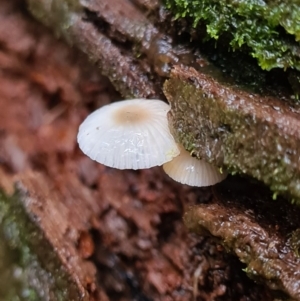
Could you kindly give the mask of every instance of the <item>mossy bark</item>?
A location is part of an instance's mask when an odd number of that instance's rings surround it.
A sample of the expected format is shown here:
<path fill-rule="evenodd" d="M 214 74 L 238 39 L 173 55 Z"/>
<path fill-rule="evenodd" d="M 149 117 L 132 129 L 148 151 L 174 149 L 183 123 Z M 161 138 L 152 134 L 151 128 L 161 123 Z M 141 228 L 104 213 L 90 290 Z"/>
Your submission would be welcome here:
<path fill-rule="evenodd" d="M 6 262 L 12 257 L 11 263 L 6 266 L 5 269 L 10 278 L 6 278 L 6 286 L 1 286 L 2 296 L 1 300 L 26 300 L 30 301 L 47 300 L 86 300 L 84 291 L 79 291 L 77 286 L 69 275 L 41 230 L 35 225 L 33 216 L 24 209 L 24 193 L 19 190 L 14 195 L 9 197 L 2 193 L 0 195 L 0 222 L 2 247 L 3 253 L 0 259 Z M 1 277 L 5 276 L 1 272 Z"/>
<path fill-rule="evenodd" d="M 173 70 L 171 78 L 165 84 L 165 93 L 171 105 L 171 111 L 169 115 L 174 135 L 184 146 L 188 150 L 199 158 L 202 158 L 220 167 L 228 168 L 231 173 L 242 173 L 250 175 L 268 185 L 275 193 L 286 194 L 298 202 L 300 201 L 300 110 L 291 104 L 285 103 L 274 98 L 252 94 L 217 82 L 210 76 L 198 73 L 193 68 L 187 69 L 177 67 Z"/>
<path fill-rule="evenodd" d="M 1 300 L 22 300 L 35 301 L 39 300 L 52 301 L 64 301 L 68 300 L 81 301 L 90 300 L 88 292 L 83 286 L 82 278 L 89 276 L 91 280 L 93 277 L 92 268 L 90 272 L 85 271 L 84 264 L 80 263 L 71 247 L 72 243 L 62 243 L 60 238 L 64 229 L 63 225 L 58 222 L 61 218 L 66 220 L 66 217 L 60 216 L 57 210 L 52 207 L 54 198 L 52 193 L 48 194 L 48 201 L 46 195 L 40 192 L 44 190 L 46 182 L 38 175 L 31 174 L 23 183 L 19 183 L 13 196 L 8 196 L 1 192 L 0 195 L 0 222 L 1 236 L 3 244 L 1 247 L 3 258 L 7 264 L 3 267 L 1 272 L 5 270 L 7 277 L 4 285 L 0 287 Z M 74 253 L 73 258 L 71 263 L 67 257 Z M 45 209 L 47 218 L 46 219 L 42 209 Z M 80 269 L 82 274 L 77 274 Z M 1 273 L 1 278 L 5 275 Z M 24 186 L 25 182 L 29 185 Z M 76 268 L 74 265 L 77 260 Z"/>

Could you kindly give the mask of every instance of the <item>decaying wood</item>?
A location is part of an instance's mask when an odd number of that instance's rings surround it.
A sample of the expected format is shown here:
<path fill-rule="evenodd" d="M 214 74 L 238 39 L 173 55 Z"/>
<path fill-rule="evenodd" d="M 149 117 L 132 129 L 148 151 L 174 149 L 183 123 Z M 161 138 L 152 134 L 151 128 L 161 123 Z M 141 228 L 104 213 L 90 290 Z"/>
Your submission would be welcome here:
<path fill-rule="evenodd" d="M 70 43 L 75 45 L 88 55 L 88 57 L 100 67 L 104 75 L 108 76 L 121 93 L 126 97 L 134 96 L 147 97 L 156 97 L 162 94 L 158 87 L 151 78 L 150 66 L 145 61 L 145 67 L 137 61 L 130 51 L 127 50 L 128 46 L 127 41 L 132 42 L 144 39 L 148 22 L 142 14 L 128 1 L 96 2 L 84 1 L 80 2 L 76 1 L 69 2 L 51 1 L 28 1 L 29 8 L 41 21 L 54 29 L 59 35 L 63 35 Z M 99 17 L 97 8 L 104 8 L 105 15 Z M 113 35 L 115 35 L 115 40 L 106 34 L 108 30 Z M 114 23 L 111 29 L 107 19 Z M 134 46 L 129 44 L 129 48 Z"/>
<path fill-rule="evenodd" d="M 216 77 L 204 80 L 203 72 L 207 72 L 207 61 L 197 54 L 187 45 L 179 47 L 173 43 L 172 37 L 167 34 L 168 30 L 159 29 L 159 24 L 152 24 L 139 7 L 130 1 L 113 0 L 95 1 L 78 0 L 74 2 L 49 0 L 28 0 L 29 7 L 35 16 L 79 48 L 100 66 L 102 73 L 108 76 L 117 89 L 125 97 L 133 96 L 153 98 L 162 96 L 162 85 L 166 77 L 170 77 L 171 66 L 180 65 L 182 69 L 192 66 L 196 68 L 191 74 L 180 72 L 178 67 L 173 73 L 173 80 L 166 85 L 166 94 L 172 103 L 185 101 L 190 110 L 184 112 L 178 111 L 179 104 L 172 106 L 172 124 L 175 135 L 184 146 L 197 155 L 218 165 L 223 165 L 233 172 L 245 173 L 264 182 L 276 193 L 289 195 L 297 201 L 300 197 L 300 166 L 298 150 L 300 143 L 300 137 L 298 132 L 299 106 L 291 107 L 289 101 L 276 100 L 247 92 L 223 86 Z M 220 105 L 220 109 L 214 111 L 214 116 L 220 121 L 214 125 L 219 133 L 210 138 L 211 126 L 202 127 L 211 123 L 212 114 L 203 114 L 203 104 L 210 101 Z M 194 86 L 193 97 L 183 88 L 188 86 Z M 201 128 L 207 130 L 206 134 L 201 132 Z M 177 82 L 172 86 L 175 76 Z M 189 116 L 196 116 L 189 121 Z M 175 122 L 183 118 L 183 122 Z M 205 143 L 210 139 L 213 143 Z"/>
<path fill-rule="evenodd" d="M 77 196 L 76 206 L 69 207 L 67 202 L 62 201 L 60 194 L 56 193 L 49 185 L 50 181 L 43 174 L 28 172 L 17 178 L 17 192 L 14 197 L 0 198 L 0 208 L 6 210 L 2 212 L 1 227 L 3 232 L 10 232 L 10 237 L 6 236 L 8 242 L 14 249 L 18 249 L 21 254 L 27 252 L 25 262 L 24 270 L 27 275 L 26 279 L 27 285 L 35 290 L 39 298 L 43 300 L 91 300 L 90 296 L 93 292 L 88 290 L 96 286 L 96 268 L 78 252 L 77 247 L 84 233 L 88 233 L 90 227 L 89 222 L 91 215 L 97 212 L 96 204 L 88 204 L 89 199 L 86 191 L 82 191 L 82 195 Z"/>
<path fill-rule="evenodd" d="M 161 168 L 137 171 L 111 169 L 92 161 L 81 153 L 77 146 L 76 137 L 79 124 L 89 112 L 120 97 L 112 88 L 108 80 L 97 73 L 76 50 L 55 39 L 48 30 L 30 18 L 18 0 L 9 1 L 0 0 L 0 83 L 0 187 L 7 195 L 0 194 L 0 300 L 31 300 L 29 301 L 110 300 L 171 300 L 186 301 L 197 299 L 208 301 L 215 300 L 271 300 L 270 290 L 249 280 L 242 271 L 243 265 L 233 256 L 227 254 L 220 245 L 209 238 L 199 237 L 188 233 L 182 222 L 184 206 L 211 198 L 210 188 L 197 190 L 175 183 L 164 174 Z M 11 197 L 15 189 L 16 184 L 20 192 Z M 3 244 L 7 244 L 6 253 L 3 253 Z"/>
<path fill-rule="evenodd" d="M 199 73 L 195 69 L 176 66 L 172 72 L 171 79 L 165 83 L 165 93 L 171 105 L 172 109 L 169 115 L 175 137 L 191 152 L 198 158 L 202 158 L 223 168 L 229 167 L 232 172 L 246 174 L 258 179 L 268 185 L 275 192 L 288 195 L 296 200 L 300 200 L 300 107 L 274 97 L 260 95 L 241 90 L 236 87 L 220 83 L 208 75 Z"/>
<path fill-rule="evenodd" d="M 247 266 L 245 270 L 249 276 L 258 280 L 264 279 L 265 283 L 275 290 L 281 290 L 291 297 L 296 300 L 300 300 L 300 276 L 298 272 L 300 267 L 299 248 L 299 234 L 300 220 L 297 218 L 300 213 L 300 209 L 288 206 L 284 200 L 280 199 L 275 202 L 270 198 L 266 189 L 253 184 L 249 185 L 244 179 L 227 181 L 226 185 L 222 184 L 217 185 L 214 189 L 214 197 L 209 204 L 204 204 L 193 206 L 187 211 L 184 217 L 185 223 L 190 230 L 202 234 L 208 232 L 215 237 L 219 238 L 225 248 L 235 253 Z"/>
<path fill-rule="evenodd" d="M 79 123 L 90 111 L 115 99 L 94 69 L 83 69 L 86 62 L 73 57 L 71 50 L 57 45 L 51 49 L 55 42 L 40 32 L 37 25 L 16 17 L 16 29 L 10 23 L 5 32 L 0 30 L 0 44 L 6 46 L 0 49 L 0 67 L 7 75 L 0 74 L 2 84 L 0 90 L 0 117 L 2 124 L 0 135 L 1 188 L 12 192 L 12 183 L 17 182 L 22 193 L 15 206 L 20 205 L 21 212 L 41 237 L 26 236 L 16 247 L 20 248 L 29 245 L 46 273 L 53 274 L 50 282 L 58 283 L 61 274 L 64 283 L 56 290 L 56 294 L 61 294 L 61 288 L 65 294 L 62 300 L 184 300 L 199 299 L 207 301 L 216 300 L 272 300 L 270 290 L 247 279 L 235 257 L 227 254 L 220 245 L 202 236 L 197 237 L 188 233 L 182 224 L 181 217 L 186 206 L 200 203 L 204 212 L 211 212 L 215 202 L 227 200 L 223 194 L 212 195 L 210 189 L 195 189 L 173 183 L 158 169 L 137 172 L 112 170 L 92 162 L 81 154 L 76 145 L 76 134 Z M 87 55 L 111 81 L 123 97 L 163 97 L 162 86 L 173 65 L 194 66 L 199 71 L 207 70 L 208 63 L 198 54 L 191 52 L 188 46 L 176 45 L 159 24 L 153 24 L 147 16 L 150 10 L 158 9 L 158 1 L 144 0 L 128 1 L 118 0 L 108 1 L 26 0 L 33 15 Z M 274 214 L 275 222 L 265 218 L 264 232 L 288 227 L 276 237 L 279 245 L 293 244 L 293 249 L 288 249 L 290 262 L 281 261 L 283 271 L 289 269 L 291 264 L 297 264 L 297 224 L 298 212 L 286 201 L 282 210 L 289 210 L 289 223 Z M 273 285 L 264 269 L 257 268 L 252 270 L 273 288 L 280 289 L 297 299 L 298 294 L 277 275 L 279 284 Z M 241 210 L 255 211 L 257 196 L 249 194 L 247 199 L 239 191 L 235 199 L 244 202 Z M 251 217 L 243 219 L 245 236 L 253 234 L 253 228 L 258 229 L 260 220 Z M 10 22 L 9 16 L 14 16 L 13 9 L 1 5 L 2 22 Z M 226 217 L 240 216 L 241 212 L 219 205 L 220 212 Z M 35 33 L 18 44 L 13 44 L 6 33 L 11 31 L 19 42 L 27 30 Z M 202 225 L 216 236 L 232 238 L 232 232 L 216 233 L 208 222 Z M 45 300 L 56 300 L 55 291 L 56 285 L 49 286 L 46 280 L 45 288 L 50 294 Z M 258 253 L 252 252 L 253 259 L 260 251 L 264 255 L 272 247 L 263 243 Z M 43 254 L 43 244 L 53 256 L 55 265 Z M 297 290 L 298 280 L 297 275 L 290 273 L 289 280 Z M 238 250 L 248 247 L 241 238 Z M 264 199 L 270 203 L 271 196 L 266 192 Z M 195 224 L 202 221 L 198 214 L 194 219 Z M 256 110 L 249 112 L 250 119 L 255 116 Z M 256 190 L 246 182 L 246 187 Z M 220 219 L 214 218 L 217 226 Z M 237 253 L 237 249 L 226 244 Z M 0 0 L 9 6 L 7 0 Z"/>

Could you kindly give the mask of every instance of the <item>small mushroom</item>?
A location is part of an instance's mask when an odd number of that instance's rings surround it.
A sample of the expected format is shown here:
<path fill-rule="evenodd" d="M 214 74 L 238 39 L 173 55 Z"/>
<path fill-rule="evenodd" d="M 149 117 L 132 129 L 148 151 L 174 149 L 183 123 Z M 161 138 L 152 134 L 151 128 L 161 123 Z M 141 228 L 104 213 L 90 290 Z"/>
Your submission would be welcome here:
<path fill-rule="evenodd" d="M 160 100 L 134 99 L 116 102 L 102 107 L 88 116 L 80 126 L 77 138 L 80 147 L 83 152 L 92 159 L 107 166 L 122 169 L 144 169 L 163 164 L 171 160 L 179 154 L 179 150 L 175 141 L 169 130 L 167 118 L 167 113 L 170 109 L 169 105 Z"/>
<path fill-rule="evenodd" d="M 221 173 L 217 167 L 204 161 L 191 156 L 189 152 L 185 150 L 183 146 L 179 145 L 178 146 L 180 150 L 180 155 L 175 158 L 171 161 L 164 164 L 163 167 L 164 171 L 174 180 L 178 182 L 192 186 L 196 186 L 200 187 L 205 186 L 210 186 L 222 181 L 226 178 L 227 174 L 226 172 Z"/>

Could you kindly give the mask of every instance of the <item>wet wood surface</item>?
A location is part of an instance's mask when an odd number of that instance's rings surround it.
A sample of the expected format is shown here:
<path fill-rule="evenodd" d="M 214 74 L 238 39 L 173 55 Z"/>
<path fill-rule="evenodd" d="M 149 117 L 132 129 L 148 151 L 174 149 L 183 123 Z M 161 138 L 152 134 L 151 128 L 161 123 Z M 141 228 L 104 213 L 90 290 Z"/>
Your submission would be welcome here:
<path fill-rule="evenodd" d="M 170 78 L 170 72 L 174 67 L 173 76 L 177 90 L 173 88 L 170 81 L 165 91 L 169 101 L 174 104 L 170 110 L 173 117 L 171 124 L 175 137 L 197 156 L 224 167 L 235 173 L 244 173 L 264 182 L 277 194 L 285 194 L 296 202 L 300 199 L 299 180 L 300 163 L 299 159 L 300 139 L 299 131 L 300 107 L 292 98 L 292 92 L 278 87 L 275 84 L 267 90 L 275 95 L 265 96 L 237 86 L 232 79 L 226 79 L 233 88 L 229 87 L 222 83 L 225 76 L 204 57 L 192 43 L 178 43 L 178 25 L 166 17 L 167 13 L 161 4 L 154 1 L 138 2 L 116 0 L 92 1 L 76 0 L 71 4 L 67 1 L 59 2 L 47 0 L 28 0 L 29 8 L 37 18 L 71 43 L 75 45 L 100 67 L 102 73 L 107 76 L 124 98 L 136 97 L 157 98 L 165 98 L 162 88 L 165 79 Z M 219 132 L 208 126 L 209 132 L 214 131 L 214 143 L 208 143 L 209 133 L 201 133 L 201 127 L 205 128 L 211 121 L 213 113 L 203 113 L 203 103 L 207 103 L 206 98 L 213 103 L 219 103 L 220 110 L 214 110 L 215 118 L 219 120 L 214 126 Z M 184 86 L 195 79 L 193 97 L 184 94 Z M 175 104 L 183 99 L 190 110 L 182 113 Z M 191 115 L 195 116 L 193 123 L 189 120 Z M 197 82 L 197 78 L 202 78 L 202 84 Z M 189 68 L 194 71 L 182 71 Z M 226 135 L 230 139 L 223 139 Z"/>
<path fill-rule="evenodd" d="M 34 262 L 37 267 L 28 279 L 31 286 L 38 292 L 39 300 L 57 300 L 58 296 L 64 300 L 202 300 L 272 300 L 271 290 L 265 283 L 263 271 L 257 270 L 262 279 L 262 284 L 258 284 L 249 279 L 242 270 L 248 267 L 225 250 L 221 243 L 207 236 L 209 232 L 220 237 L 208 225 L 201 235 L 190 234 L 183 223 L 182 217 L 189 206 L 201 205 L 209 211 L 213 203 L 225 195 L 216 195 L 211 188 L 196 189 L 175 183 L 158 168 L 140 171 L 120 171 L 107 168 L 86 158 L 77 147 L 76 136 L 79 123 L 94 109 L 123 97 L 163 97 L 162 84 L 168 76 L 173 64 L 207 65 L 207 61 L 189 52 L 187 48 L 176 45 L 169 34 L 151 22 L 151 11 L 157 9 L 157 1 L 66 1 L 28 0 L 30 10 L 39 19 L 50 27 L 49 31 L 31 18 L 20 1 L 1 0 L 0 61 L 1 74 L 0 103 L 1 130 L 0 135 L 0 186 L 9 196 L 18 186 L 19 196 L 14 202 L 1 201 L 7 213 L 0 223 L 3 234 L 13 250 L 30 250 L 29 260 L 17 263 L 25 273 Z M 297 223 L 292 223 L 280 238 L 282 243 L 294 233 L 293 250 L 297 250 Z M 264 218 L 263 231 L 280 231 L 286 220 L 278 220 L 278 229 L 269 220 Z M 250 200 L 234 212 L 239 215 L 255 206 L 255 195 Z M 298 298 L 292 288 L 276 286 L 290 296 Z M 50 275 L 41 286 L 35 275 Z M 54 38 L 53 31 L 67 41 L 73 48 Z M 289 220 L 297 219 L 297 211 L 290 210 Z M 297 287 L 297 276 L 291 275 L 290 281 Z M 259 222 L 254 219 L 248 229 L 250 235 L 254 224 Z M 272 196 L 267 192 L 265 197 L 269 202 Z M 262 244 L 262 253 L 269 247 Z M 246 246 L 241 239 L 239 248 Z M 100 75 L 99 68 L 108 79 Z M 222 210 L 230 215 L 225 206 Z"/>

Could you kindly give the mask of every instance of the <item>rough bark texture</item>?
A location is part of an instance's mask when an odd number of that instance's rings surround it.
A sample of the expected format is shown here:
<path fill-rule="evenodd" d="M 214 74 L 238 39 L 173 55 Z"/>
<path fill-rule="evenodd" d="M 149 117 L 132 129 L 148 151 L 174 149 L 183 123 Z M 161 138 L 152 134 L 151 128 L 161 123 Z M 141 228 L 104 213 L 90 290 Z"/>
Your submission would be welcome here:
<path fill-rule="evenodd" d="M 230 172 L 248 174 L 264 182 L 276 193 L 286 194 L 299 202 L 300 198 L 300 108 L 296 106 L 273 97 L 266 97 L 240 90 L 235 87 L 218 82 L 208 75 L 198 72 L 192 68 L 182 68 L 177 65 L 172 72 L 171 79 L 167 81 L 164 87 L 165 93 L 171 105 L 172 109 L 169 115 L 175 137 L 191 152 L 198 158 L 202 158 L 221 167 L 229 167 Z"/>
<path fill-rule="evenodd" d="M 79 151 L 76 141 L 77 130 L 80 123 L 89 112 L 119 97 L 106 79 L 101 76 L 76 52 L 57 40 L 43 27 L 28 17 L 20 1 L 8 1 L 0 0 L 0 13 L 1 18 L 0 39 L 0 188 L 6 192 L 0 196 L 0 299 L 6 301 L 107 300 L 202 300 L 271 300 L 270 290 L 249 280 L 242 270 L 244 266 L 233 256 L 226 253 L 222 247 L 211 239 L 189 234 L 183 224 L 182 217 L 185 206 L 207 201 L 211 196 L 211 189 L 198 190 L 177 184 L 167 177 L 160 168 L 140 171 L 122 171 L 110 169 L 91 161 Z M 14 184 L 19 189 L 15 193 Z"/>
<path fill-rule="evenodd" d="M 161 94 L 159 87 L 155 85 L 155 81 L 150 80 L 149 64 L 145 61 L 145 66 L 136 60 L 131 51 L 134 45 L 143 41 L 145 45 L 152 40 L 152 36 L 157 34 L 157 30 L 147 20 L 141 12 L 137 9 L 128 1 L 103 1 L 99 2 L 93 1 L 40 1 L 32 0 L 28 1 L 29 8 L 38 19 L 45 24 L 53 28 L 59 35 L 63 36 L 66 40 L 75 45 L 88 55 L 90 59 L 98 64 L 104 75 L 108 76 L 124 97 L 140 96 L 141 97 L 155 97 Z M 111 39 L 110 35 L 115 38 Z"/>
<path fill-rule="evenodd" d="M 90 300 L 88 288 L 95 285 L 96 268 L 90 263 L 84 261 L 76 247 L 80 239 L 80 231 L 85 232 L 89 229 L 87 221 L 90 215 L 85 202 L 78 202 L 76 207 L 70 208 L 66 204 L 62 203 L 60 197 L 51 191 L 48 180 L 41 174 L 22 174 L 22 178 L 18 178 L 20 182 L 18 192 L 12 197 L 6 197 L 2 194 L 0 199 L 1 219 L 2 241 L 6 240 L 11 248 L 18 253 L 13 269 L 22 280 L 22 289 L 13 293 L 17 286 L 15 277 L 11 275 L 12 283 L 3 283 L 1 288 L 3 300 L 13 300 L 23 295 L 30 300 Z M 65 218 L 72 213 L 72 220 Z M 5 255 L 1 260 L 7 260 Z M 1 277 L 5 277 L 2 271 Z"/>
<path fill-rule="evenodd" d="M 249 276 L 257 280 L 264 279 L 266 284 L 275 290 L 279 290 L 283 291 L 296 300 L 300 300 L 300 276 L 298 271 L 300 267 L 299 248 L 299 231 L 300 223 L 299 219 L 294 217 L 299 216 L 300 212 L 299 208 L 295 208 L 288 206 L 284 200 L 280 199 L 275 202 L 269 198 L 269 194 L 264 187 L 260 187 L 254 184 L 250 185 L 245 180 L 239 179 L 226 181 L 226 184 L 219 184 L 214 187 L 214 198 L 207 204 L 196 205 L 192 207 L 185 213 L 184 221 L 188 228 L 195 232 L 202 234 L 208 232 L 215 237 L 218 237 L 226 249 L 233 251 L 247 266 L 245 270 Z"/>

